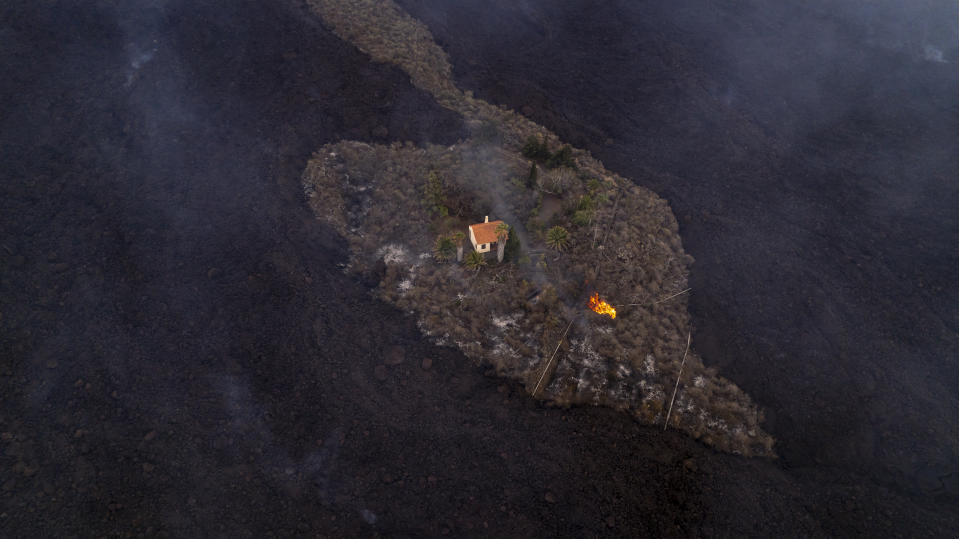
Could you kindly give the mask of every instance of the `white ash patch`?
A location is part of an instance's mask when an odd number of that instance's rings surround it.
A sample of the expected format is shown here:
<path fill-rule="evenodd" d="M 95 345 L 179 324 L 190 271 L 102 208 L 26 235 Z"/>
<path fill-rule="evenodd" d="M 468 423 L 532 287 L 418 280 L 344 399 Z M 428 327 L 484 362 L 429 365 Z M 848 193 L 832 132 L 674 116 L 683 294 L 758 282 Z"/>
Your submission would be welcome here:
<path fill-rule="evenodd" d="M 640 380 L 639 385 L 643 393 L 642 402 L 645 403 L 650 403 L 654 402 L 663 403 L 667 394 L 659 384 L 650 383 L 645 380 Z"/>
<path fill-rule="evenodd" d="M 484 349 L 483 345 L 478 341 L 465 342 L 459 341 L 454 341 L 455 346 L 465 353 L 465 355 L 474 359 L 480 356 Z"/>
<path fill-rule="evenodd" d="M 724 420 L 717 418 L 704 409 L 699 409 L 699 418 L 702 424 L 704 424 L 708 429 L 712 431 L 729 432 L 729 426 Z"/>
<path fill-rule="evenodd" d="M 520 357 L 518 353 L 514 349 L 504 342 L 500 341 L 495 344 L 492 349 L 492 354 L 497 357 L 501 359 L 507 359 L 514 360 Z"/>
<path fill-rule="evenodd" d="M 601 356 L 591 346 L 587 337 L 581 340 L 570 339 L 571 350 L 576 356 L 583 369 L 592 370 L 606 370 Z"/>
<path fill-rule="evenodd" d="M 382 258 L 385 263 L 390 264 L 396 264 L 405 263 L 410 257 L 408 251 L 401 245 L 390 243 L 380 248 L 376 254 L 377 258 Z"/>
<path fill-rule="evenodd" d="M 412 289 L 416 275 L 417 269 L 421 264 L 417 263 L 410 266 L 408 271 L 409 271 L 407 278 L 404 279 L 398 283 L 397 287 L 400 292 L 405 294 L 407 292 Z"/>
<path fill-rule="evenodd" d="M 648 353 L 644 360 L 642 368 L 642 374 L 648 377 L 656 376 L 655 360 L 654 356 Z"/>
<path fill-rule="evenodd" d="M 429 329 L 423 318 L 418 318 L 416 324 L 421 333 L 428 337 L 432 337 L 435 333 Z"/>
<path fill-rule="evenodd" d="M 437 332 L 430 330 L 423 318 L 417 318 L 416 324 L 421 333 L 428 338 L 435 344 L 440 346 L 444 346 L 448 344 L 450 340 L 450 334 L 446 333 L 440 336 L 437 335 Z"/>
<path fill-rule="evenodd" d="M 571 349 L 579 363 L 579 371 L 575 379 L 577 394 L 589 397 L 594 404 L 598 403 L 602 394 L 604 394 L 608 383 L 607 376 L 608 369 L 599 353 L 592 348 L 587 337 L 582 340 L 570 340 Z"/>
<path fill-rule="evenodd" d="M 513 313 L 515 314 L 502 316 L 491 315 L 493 325 L 498 329 L 504 331 L 508 328 L 516 326 L 517 322 L 522 315 L 519 313 Z"/>

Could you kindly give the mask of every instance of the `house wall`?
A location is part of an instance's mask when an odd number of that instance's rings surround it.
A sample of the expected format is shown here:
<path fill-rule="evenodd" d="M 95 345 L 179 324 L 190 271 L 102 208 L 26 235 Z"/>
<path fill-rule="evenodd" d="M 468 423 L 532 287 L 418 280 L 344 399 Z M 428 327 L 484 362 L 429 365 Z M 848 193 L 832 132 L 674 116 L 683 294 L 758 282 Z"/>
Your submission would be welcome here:
<path fill-rule="evenodd" d="M 469 238 L 474 249 L 475 250 L 477 249 L 477 245 L 476 241 L 472 227 L 468 227 L 469 234 Z"/>
<path fill-rule="evenodd" d="M 469 231 L 469 235 L 471 243 L 475 251 L 482 253 L 490 252 L 491 247 L 492 243 L 484 244 L 477 244 L 472 228 L 470 226 Z"/>

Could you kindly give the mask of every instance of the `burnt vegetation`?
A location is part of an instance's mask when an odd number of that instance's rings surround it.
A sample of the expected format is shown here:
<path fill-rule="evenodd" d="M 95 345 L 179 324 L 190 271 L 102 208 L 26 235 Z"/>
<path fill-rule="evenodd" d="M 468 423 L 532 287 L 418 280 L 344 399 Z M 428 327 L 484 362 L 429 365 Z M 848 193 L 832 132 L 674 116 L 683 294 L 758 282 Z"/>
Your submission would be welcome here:
<path fill-rule="evenodd" d="M 304 176 L 306 192 L 317 215 L 338 229 L 350 242 L 350 269 L 376 281 L 379 297 L 417 315 L 420 329 L 439 343 L 457 347 L 480 364 L 490 365 L 495 374 L 523 381 L 530 393 L 559 405 L 596 404 L 627 410 L 645 423 L 663 424 L 667 394 L 677 378 L 690 322 L 683 296 L 664 303 L 656 301 L 686 288 L 690 257 L 683 252 L 675 220 L 664 201 L 584 159 L 583 165 L 546 167 L 543 175 L 522 152 L 472 139 L 451 147 L 345 142 L 324 146 L 310 162 Z M 704 366 L 698 356 L 690 354 L 669 424 L 724 450 L 746 454 L 771 455 L 772 439 L 759 428 L 761 414 L 740 389 Z M 504 261 L 499 263 L 494 253 L 476 253 L 463 233 L 486 214 L 510 225 Z M 599 289 L 621 311 L 615 321 L 585 309 L 587 293 Z M 546 148 L 544 155 L 566 154 Z M 462 259 L 457 251 L 462 244 L 466 252 Z"/>
<path fill-rule="evenodd" d="M 449 60 L 427 29 L 393 4 L 312 0 L 311 5 L 337 33 L 377 60 L 394 63 L 410 74 L 413 84 L 431 93 L 439 104 L 464 115 L 471 138 L 451 147 L 343 142 L 321 147 L 303 174 L 306 193 L 317 215 L 341 232 L 351 245 L 350 269 L 378 282 L 379 297 L 417 315 L 421 330 L 439 343 L 456 346 L 476 362 L 491 365 L 495 373 L 525 382 L 529 393 L 560 405 L 591 403 L 627 410 L 646 424 L 664 424 L 666 400 L 677 380 L 690 326 L 685 295 L 661 302 L 686 288 L 691 258 L 683 250 L 675 218 L 664 199 L 608 171 L 588 153 L 564 144 L 547 129 L 505 108 L 497 107 L 458 89 L 452 81 Z M 773 439 L 758 426 L 763 416 L 745 393 L 689 352 L 669 424 L 723 450 L 749 455 L 772 455 Z M 503 262 L 474 252 L 458 263 L 451 260 L 443 239 L 486 216 L 507 222 L 512 228 Z M 614 321 L 585 309 L 590 290 L 598 291 L 621 310 Z"/>

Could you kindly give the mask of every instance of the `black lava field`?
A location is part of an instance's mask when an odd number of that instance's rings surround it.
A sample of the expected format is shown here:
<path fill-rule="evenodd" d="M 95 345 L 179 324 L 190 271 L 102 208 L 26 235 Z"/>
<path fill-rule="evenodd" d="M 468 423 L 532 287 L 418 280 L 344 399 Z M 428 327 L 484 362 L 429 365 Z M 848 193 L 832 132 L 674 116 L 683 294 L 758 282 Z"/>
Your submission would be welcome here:
<path fill-rule="evenodd" d="M 694 348 L 763 407 L 779 459 L 747 459 L 715 451 L 678 433 L 644 426 L 608 408 L 548 408 L 453 350 L 427 342 L 411 317 L 371 297 L 372 286 L 344 272 L 346 242 L 313 218 L 299 179 L 312 151 L 341 139 L 451 144 L 468 135 L 462 119 L 410 84 L 407 74 L 370 58 L 332 34 L 305 4 L 298 1 L 11 2 L 0 8 L 0 387 L 0 537 L 131 536 L 495 536 L 949 536 L 959 525 L 958 365 L 959 159 L 959 41 L 943 30 L 933 1 L 914 11 L 888 0 L 862 10 L 852 2 L 753 2 L 398 1 L 450 54 L 457 84 L 484 99 L 522 112 L 669 201 L 680 223 L 685 248 L 695 259 L 690 280 Z"/>

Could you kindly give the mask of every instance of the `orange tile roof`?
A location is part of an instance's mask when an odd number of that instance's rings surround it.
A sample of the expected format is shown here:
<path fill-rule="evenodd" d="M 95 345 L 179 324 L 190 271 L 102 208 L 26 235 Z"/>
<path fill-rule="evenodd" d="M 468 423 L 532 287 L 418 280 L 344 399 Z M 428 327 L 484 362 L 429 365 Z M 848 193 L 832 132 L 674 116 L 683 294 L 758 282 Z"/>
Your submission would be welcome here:
<path fill-rule="evenodd" d="M 470 225 L 477 244 L 483 244 L 492 243 L 497 241 L 497 234 L 496 229 L 499 224 L 504 222 L 500 220 Z"/>

